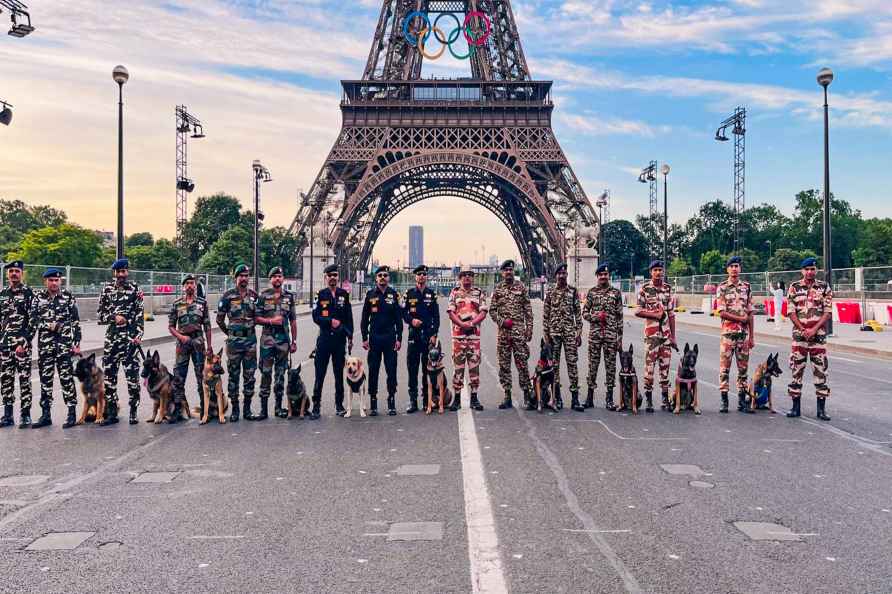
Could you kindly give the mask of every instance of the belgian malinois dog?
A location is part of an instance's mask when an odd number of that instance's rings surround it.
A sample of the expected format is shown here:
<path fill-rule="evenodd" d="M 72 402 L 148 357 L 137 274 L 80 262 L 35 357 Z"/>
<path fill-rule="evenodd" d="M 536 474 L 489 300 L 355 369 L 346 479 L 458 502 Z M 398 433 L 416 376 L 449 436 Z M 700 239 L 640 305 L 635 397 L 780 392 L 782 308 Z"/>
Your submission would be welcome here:
<path fill-rule="evenodd" d="M 763 409 L 767 409 L 774 415 L 776 412 L 773 407 L 772 392 L 772 378 L 781 376 L 782 371 L 778 363 L 779 352 L 769 356 L 766 362 L 759 365 L 754 373 L 753 380 L 749 387 L 750 396 L 749 403 L 753 410 Z"/>
<path fill-rule="evenodd" d="M 676 378 L 674 396 L 674 414 L 679 414 L 684 410 L 693 410 L 696 415 L 700 415 L 696 369 L 695 369 L 700 349 L 696 343 L 692 349 L 686 342 Z"/>

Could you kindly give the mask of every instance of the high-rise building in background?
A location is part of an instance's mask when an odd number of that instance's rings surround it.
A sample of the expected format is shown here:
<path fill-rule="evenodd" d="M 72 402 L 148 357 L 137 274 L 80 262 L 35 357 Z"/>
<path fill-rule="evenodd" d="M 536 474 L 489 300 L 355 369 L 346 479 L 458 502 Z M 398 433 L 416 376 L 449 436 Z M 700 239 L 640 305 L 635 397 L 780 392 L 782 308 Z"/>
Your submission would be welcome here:
<path fill-rule="evenodd" d="M 424 251 L 423 226 L 409 226 L 409 260 L 408 264 L 410 268 L 413 268 L 424 263 Z"/>

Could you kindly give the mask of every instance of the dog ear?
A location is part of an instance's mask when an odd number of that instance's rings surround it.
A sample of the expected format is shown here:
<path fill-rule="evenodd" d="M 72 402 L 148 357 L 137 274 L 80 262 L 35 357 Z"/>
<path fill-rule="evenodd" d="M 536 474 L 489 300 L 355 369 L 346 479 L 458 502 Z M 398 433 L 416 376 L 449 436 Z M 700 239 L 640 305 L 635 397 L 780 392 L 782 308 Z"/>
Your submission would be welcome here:
<path fill-rule="evenodd" d="M 699 354 L 699 348 L 698 344 L 695 344 L 693 350 L 695 354 Z"/>
<path fill-rule="evenodd" d="M 684 352 L 686 355 L 690 350 L 690 348 L 689 343 L 685 343 Z"/>
<path fill-rule="evenodd" d="M 629 355 L 633 355 L 633 344 L 631 343 L 630 342 L 628 351 Z"/>
<path fill-rule="evenodd" d="M 156 366 L 160 364 L 160 351 L 156 350 L 151 356 L 154 364 Z"/>
<path fill-rule="evenodd" d="M 94 364 L 96 355 L 95 351 L 94 353 L 92 353 L 87 357 L 87 361 L 91 362 L 90 363 L 90 364 Z"/>
<path fill-rule="evenodd" d="M 216 356 L 222 359 L 223 351 L 224 350 L 222 346 L 218 351 Z"/>

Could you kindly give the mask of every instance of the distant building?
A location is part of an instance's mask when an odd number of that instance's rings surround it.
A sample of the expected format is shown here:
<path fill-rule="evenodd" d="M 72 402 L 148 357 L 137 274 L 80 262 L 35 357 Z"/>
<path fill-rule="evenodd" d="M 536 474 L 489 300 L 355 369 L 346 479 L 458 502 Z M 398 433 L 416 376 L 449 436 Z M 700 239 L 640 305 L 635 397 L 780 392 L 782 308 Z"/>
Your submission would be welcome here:
<path fill-rule="evenodd" d="M 104 247 L 116 247 L 116 235 L 113 231 L 109 231 L 98 230 L 94 232 L 102 239 Z"/>
<path fill-rule="evenodd" d="M 497 266 L 499 265 L 499 261 L 497 255 L 493 254 L 492 254 L 489 259 L 489 265 L 492 266 Z"/>
<path fill-rule="evenodd" d="M 409 268 L 413 268 L 424 263 L 424 251 L 423 226 L 409 226 Z"/>

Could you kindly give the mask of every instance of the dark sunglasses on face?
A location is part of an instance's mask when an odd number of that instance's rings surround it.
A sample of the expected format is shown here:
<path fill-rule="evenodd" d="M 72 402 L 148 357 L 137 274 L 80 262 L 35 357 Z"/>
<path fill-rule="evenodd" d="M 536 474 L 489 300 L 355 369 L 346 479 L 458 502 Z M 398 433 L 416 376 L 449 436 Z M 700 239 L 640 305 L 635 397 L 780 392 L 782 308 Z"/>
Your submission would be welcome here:
<path fill-rule="evenodd" d="M 427 273 L 425 272 L 420 272 L 415 274 L 418 276 L 427 276 Z"/>
<path fill-rule="evenodd" d="M 388 278 L 390 274 L 386 273 L 379 273 L 375 276 L 377 276 L 377 278 Z"/>

